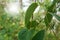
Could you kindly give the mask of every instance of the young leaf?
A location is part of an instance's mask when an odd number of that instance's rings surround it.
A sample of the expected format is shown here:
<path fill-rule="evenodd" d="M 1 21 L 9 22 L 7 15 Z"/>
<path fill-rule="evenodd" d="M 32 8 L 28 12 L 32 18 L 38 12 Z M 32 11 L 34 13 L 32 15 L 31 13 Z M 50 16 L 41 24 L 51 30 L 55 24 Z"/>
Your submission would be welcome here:
<path fill-rule="evenodd" d="M 25 25 L 27 25 L 29 23 L 30 19 L 30 18 L 32 15 L 35 9 L 37 8 L 38 4 L 36 3 L 32 3 L 29 7 L 26 12 L 25 19 Z"/>
<path fill-rule="evenodd" d="M 46 26 L 48 26 L 52 19 L 52 15 L 48 13 L 47 13 L 44 19 Z"/>
<path fill-rule="evenodd" d="M 33 40 L 43 40 L 45 32 L 45 30 L 42 30 L 38 32 L 32 39 Z"/>

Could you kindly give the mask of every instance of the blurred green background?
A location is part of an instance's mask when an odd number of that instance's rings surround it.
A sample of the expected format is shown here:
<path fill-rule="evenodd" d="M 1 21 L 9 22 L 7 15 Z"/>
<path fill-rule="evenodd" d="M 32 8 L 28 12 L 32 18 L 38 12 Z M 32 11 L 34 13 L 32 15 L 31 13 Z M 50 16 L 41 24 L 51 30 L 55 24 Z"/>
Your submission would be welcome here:
<path fill-rule="evenodd" d="M 20 30 L 27 27 L 24 27 L 25 25 L 24 23 L 25 21 L 24 20 L 25 20 L 25 12 L 26 12 L 26 10 L 31 3 L 36 2 L 36 0 L 27 0 L 26 2 L 25 0 L 0 0 L 0 40 L 18 40 L 18 34 Z M 47 31 L 45 40 L 56 40 L 56 36 L 58 39 L 57 40 L 59 39 L 60 40 L 60 21 L 57 20 L 57 19 L 54 18 L 53 19 L 50 25 L 51 27 Z M 34 15 L 33 15 L 33 20 L 40 21 L 40 23 L 39 23 L 38 27 L 36 28 L 36 32 L 38 32 L 39 30 L 44 29 L 46 26 L 45 26 L 44 20 L 43 20 L 45 15 L 45 11 L 43 9 L 46 9 L 43 7 L 43 4 L 42 4 L 42 6 L 41 6 L 37 8 L 36 11 L 34 12 Z M 45 0 L 45 4 L 50 5 L 52 3 L 51 1 L 53 0 Z M 43 3 L 44 1 L 42 1 L 40 0 L 40 2 L 42 2 Z M 58 11 L 58 15 L 60 15 L 59 13 L 59 11 Z M 54 28 L 52 24 L 56 24 L 54 25 Z M 53 32 L 53 31 L 55 31 Z M 47 2 L 48 1 L 48 2 Z M 57 9 L 58 10 L 58 9 Z M 54 33 L 55 32 L 55 33 Z M 56 35 L 55 35 L 56 34 Z"/>

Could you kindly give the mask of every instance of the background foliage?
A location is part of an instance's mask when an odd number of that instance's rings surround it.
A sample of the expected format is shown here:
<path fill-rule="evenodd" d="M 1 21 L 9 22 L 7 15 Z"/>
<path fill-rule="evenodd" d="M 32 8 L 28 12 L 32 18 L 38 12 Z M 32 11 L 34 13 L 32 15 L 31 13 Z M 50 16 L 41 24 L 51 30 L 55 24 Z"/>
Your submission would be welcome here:
<path fill-rule="evenodd" d="M 39 2 L 38 0 L 37 1 L 31 4 L 28 8 L 26 12 L 22 11 L 24 12 L 20 12 L 22 13 L 17 16 L 15 16 L 13 17 L 8 15 L 4 10 L 5 5 L 0 3 L 0 40 L 60 40 L 60 17 L 57 13 L 59 10 L 60 12 L 59 8 L 60 9 L 59 5 L 60 1 L 60 0 L 52 0 L 54 1 L 48 0 L 44 0 L 43 2 Z M 37 13 L 34 13 L 35 9 L 39 6 L 40 6 L 39 10 L 40 9 Z M 44 10 L 44 12 L 41 11 Z M 48 1 L 48 2 L 47 3 L 47 1 Z"/>

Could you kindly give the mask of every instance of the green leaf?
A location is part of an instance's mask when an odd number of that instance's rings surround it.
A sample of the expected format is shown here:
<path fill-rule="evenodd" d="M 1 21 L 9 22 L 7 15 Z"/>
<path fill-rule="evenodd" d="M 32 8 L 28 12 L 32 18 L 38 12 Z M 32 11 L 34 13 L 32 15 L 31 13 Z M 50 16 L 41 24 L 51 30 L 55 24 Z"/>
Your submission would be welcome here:
<path fill-rule="evenodd" d="M 37 27 L 39 23 L 35 21 L 32 21 L 28 23 L 26 27 L 29 29 L 29 28 L 34 27 L 35 29 L 36 25 Z"/>
<path fill-rule="evenodd" d="M 34 33 L 34 30 L 31 30 L 23 29 L 19 32 L 18 37 L 18 39 L 21 40 L 31 40 Z"/>
<path fill-rule="evenodd" d="M 22 29 L 19 33 L 18 35 L 18 39 L 21 40 L 26 40 L 27 31 L 29 31 L 27 29 Z"/>
<path fill-rule="evenodd" d="M 44 38 L 45 30 L 42 30 L 38 32 L 32 39 L 33 40 L 43 40 Z"/>
<path fill-rule="evenodd" d="M 36 30 L 32 29 L 28 31 L 27 35 L 26 39 L 27 37 L 27 40 L 31 40 L 35 32 L 35 31 Z"/>
<path fill-rule="evenodd" d="M 52 4 L 51 5 L 47 7 L 47 11 L 54 13 L 56 12 L 56 4 L 57 0 L 53 0 Z"/>
<path fill-rule="evenodd" d="M 31 23 L 31 27 L 35 27 L 38 26 L 39 23 L 36 21 L 32 21 Z"/>
<path fill-rule="evenodd" d="M 50 13 L 53 17 L 54 15 L 56 19 L 60 21 L 60 16 L 56 15 L 57 14 Z"/>
<path fill-rule="evenodd" d="M 25 19 L 25 25 L 27 25 L 28 24 L 33 13 L 37 7 L 39 5 L 36 3 L 32 3 L 29 7 L 26 12 Z"/>
<path fill-rule="evenodd" d="M 52 15 L 48 13 L 47 13 L 44 19 L 46 26 L 48 26 L 52 19 Z"/>

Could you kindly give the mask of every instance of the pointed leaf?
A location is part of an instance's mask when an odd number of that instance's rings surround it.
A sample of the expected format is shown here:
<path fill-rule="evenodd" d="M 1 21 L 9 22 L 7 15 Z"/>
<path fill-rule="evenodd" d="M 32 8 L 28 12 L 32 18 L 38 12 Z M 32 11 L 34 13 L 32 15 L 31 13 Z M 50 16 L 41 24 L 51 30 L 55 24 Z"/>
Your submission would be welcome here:
<path fill-rule="evenodd" d="M 28 24 L 33 13 L 37 7 L 38 6 L 37 3 L 32 3 L 29 7 L 26 12 L 25 19 L 25 25 L 27 25 Z"/>
<path fill-rule="evenodd" d="M 45 30 L 42 30 L 38 32 L 32 39 L 33 40 L 43 40 L 44 38 Z"/>

